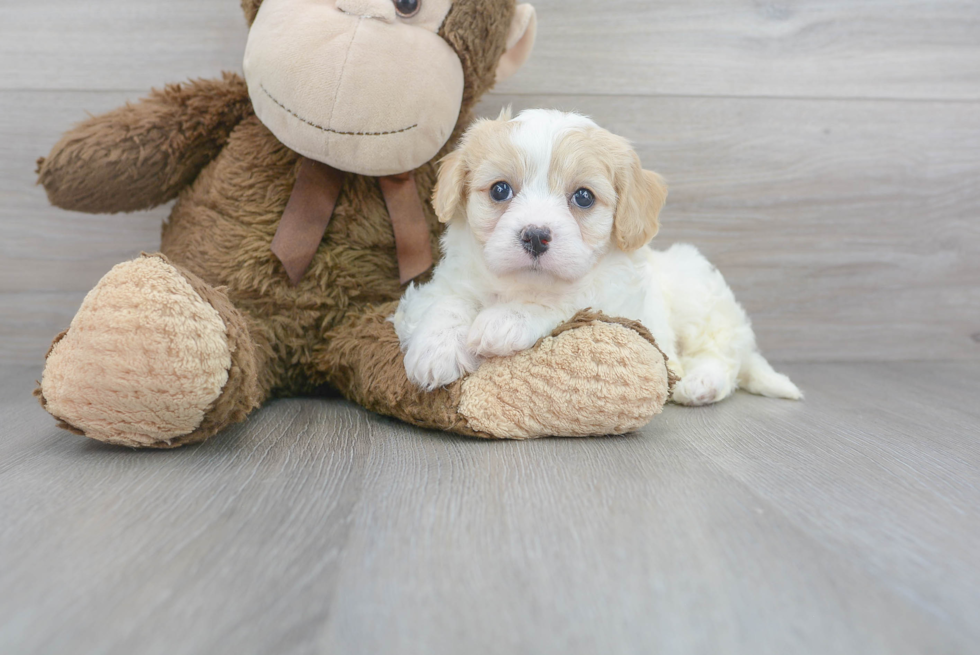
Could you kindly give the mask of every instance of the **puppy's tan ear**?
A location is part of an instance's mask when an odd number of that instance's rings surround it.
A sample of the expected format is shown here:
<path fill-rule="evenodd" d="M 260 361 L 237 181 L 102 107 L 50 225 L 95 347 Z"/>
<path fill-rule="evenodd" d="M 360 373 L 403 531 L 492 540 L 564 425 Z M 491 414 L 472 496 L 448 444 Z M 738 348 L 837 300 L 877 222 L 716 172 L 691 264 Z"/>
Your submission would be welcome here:
<path fill-rule="evenodd" d="M 642 247 L 651 241 L 659 231 L 658 216 L 665 203 L 668 192 L 667 185 L 661 176 L 655 172 L 644 170 L 638 156 L 631 151 L 631 163 L 617 184 L 618 201 L 614 220 L 613 233 L 618 247 L 626 252 L 632 252 Z"/>
<path fill-rule="evenodd" d="M 447 223 L 458 217 L 465 217 L 466 187 L 466 172 L 460 149 L 456 150 L 445 157 L 440 163 L 440 168 L 437 183 L 433 195 L 433 204 L 437 217 L 441 223 Z"/>

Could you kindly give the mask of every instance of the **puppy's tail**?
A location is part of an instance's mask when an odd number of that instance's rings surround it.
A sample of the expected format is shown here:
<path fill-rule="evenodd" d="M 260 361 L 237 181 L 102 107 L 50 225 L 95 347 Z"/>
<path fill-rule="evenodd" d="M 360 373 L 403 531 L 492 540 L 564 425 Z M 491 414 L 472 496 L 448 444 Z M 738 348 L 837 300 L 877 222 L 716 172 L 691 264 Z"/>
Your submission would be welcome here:
<path fill-rule="evenodd" d="M 739 387 L 751 393 L 767 397 L 799 400 L 803 398 L 803 394 L 799 389 L 786 375 L 776 372 L 769 363 L 759 352 L 755 351 L 750 354 L 743 363 L 739 375 Z"/>

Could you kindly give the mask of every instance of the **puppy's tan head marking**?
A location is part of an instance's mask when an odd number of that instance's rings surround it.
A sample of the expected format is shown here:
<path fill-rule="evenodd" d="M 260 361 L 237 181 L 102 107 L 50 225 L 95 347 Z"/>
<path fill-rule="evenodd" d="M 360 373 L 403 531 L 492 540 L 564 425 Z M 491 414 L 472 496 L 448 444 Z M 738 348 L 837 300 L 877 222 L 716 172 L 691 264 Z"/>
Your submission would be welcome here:
<path fill-rule="evenodd" d="M 461 149 L 457 149 L 442 159 L 439 164 L 439 171 L 437 183 L 433 193 L 433 206 L 440 223 L 447 223 L 458 217 L 463 219 L 467 192 L 466 188 L 467 172 L 463 160 L 463 154 Z"/>
<path fill-rule="evenodd" d="M 597 156 L 608 169 L 615 186 L 617 198 L 612 235 L 617 247 L 626 252 L 633 252 L 650 242 L 659 232 L 659 214 L 665 204 L 668 193 L 668 188 L 663 178 L 655 172 L 643 169 L 640 159 L 627 140 L 600 129 L 595 137 L 601 144 Z"/>
<path fill-rule="evenodd" d="M 580 185 L 595 193 L 597 203 L 614 209 L 612 237 L 616 245 L 625 252 L 632 252 L 647 244 L 659 231 L 658 216 L 667 198 L 667 187 L 661 175 L 643 169 L 639 158 L 627 140 L 598 127 L 591 127 L 567 133 L 556 146 L 552 158 L 549 176 L 551 187 L 570 196 Z M 583 236 L 588 242 L 607 235 L 591 235 L 587 221 L 583 221 Z"/>
<path fill-rule="evenodd" d="M 512 130 L 510 107 L 505 107 L 497 119 L 482 119 L 474 123 L 462 137 L 459 147 L 440 161 L 440 169 L 433 197 L 433 205 L 440 222 L 447 223 L 455 219 L 465 219 L 467 202 L 471 193 L 486 192 L 497 182 L 506 181 L 518 190 L 524 175 L 525 159 L 504 135 Z"/>
<path fill-rule="evenodd" d="M 622 184 L 614 223 L 614 236 L 619 247 L 626 252 L 635 251 L 650 242 L 659 233 L 659 214 L 665 204 L 668 193 L 668 188 L 663 178 L 655 172 L 642 169 L 639 158 L 634 154 L 635 163 L 630 173 L 623 176 Z"/>

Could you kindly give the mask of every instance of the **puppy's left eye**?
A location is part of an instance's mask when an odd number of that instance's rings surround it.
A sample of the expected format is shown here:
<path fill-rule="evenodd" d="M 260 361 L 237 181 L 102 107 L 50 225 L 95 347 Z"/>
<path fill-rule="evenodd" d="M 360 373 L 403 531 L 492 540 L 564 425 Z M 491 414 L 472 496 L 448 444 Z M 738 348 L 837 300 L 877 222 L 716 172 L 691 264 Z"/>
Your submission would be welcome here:
<path fill-rule="evenodd" d="M 513 198 L 513 188 L 506 182 L 501 181 L 494 184 L 490 191 L 491 198 L 496 202 L 500 203 L 505 202 Z"/>
<path fill-rule="evenodd" d="M 581 188 L 574 193 L 572 197 L 572 202 L 578 207 L 584 209 L 591 208 L 595 202 L 595 196 L 589 189 Z"/>

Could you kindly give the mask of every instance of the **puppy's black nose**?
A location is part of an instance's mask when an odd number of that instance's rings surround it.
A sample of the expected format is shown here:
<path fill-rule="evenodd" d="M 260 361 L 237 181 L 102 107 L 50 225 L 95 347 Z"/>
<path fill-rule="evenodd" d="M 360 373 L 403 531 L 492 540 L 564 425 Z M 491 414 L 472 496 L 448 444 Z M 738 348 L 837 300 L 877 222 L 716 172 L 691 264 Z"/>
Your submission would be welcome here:
<path fill-rule="evenodd" d="M 552 239 L 552 234 L 550 228 L 543 228 L 535 226 L 528 226 L 521 232 L 520 237 L 524 249 L 534 257 L 538 257 L 546 252 Z"/>

